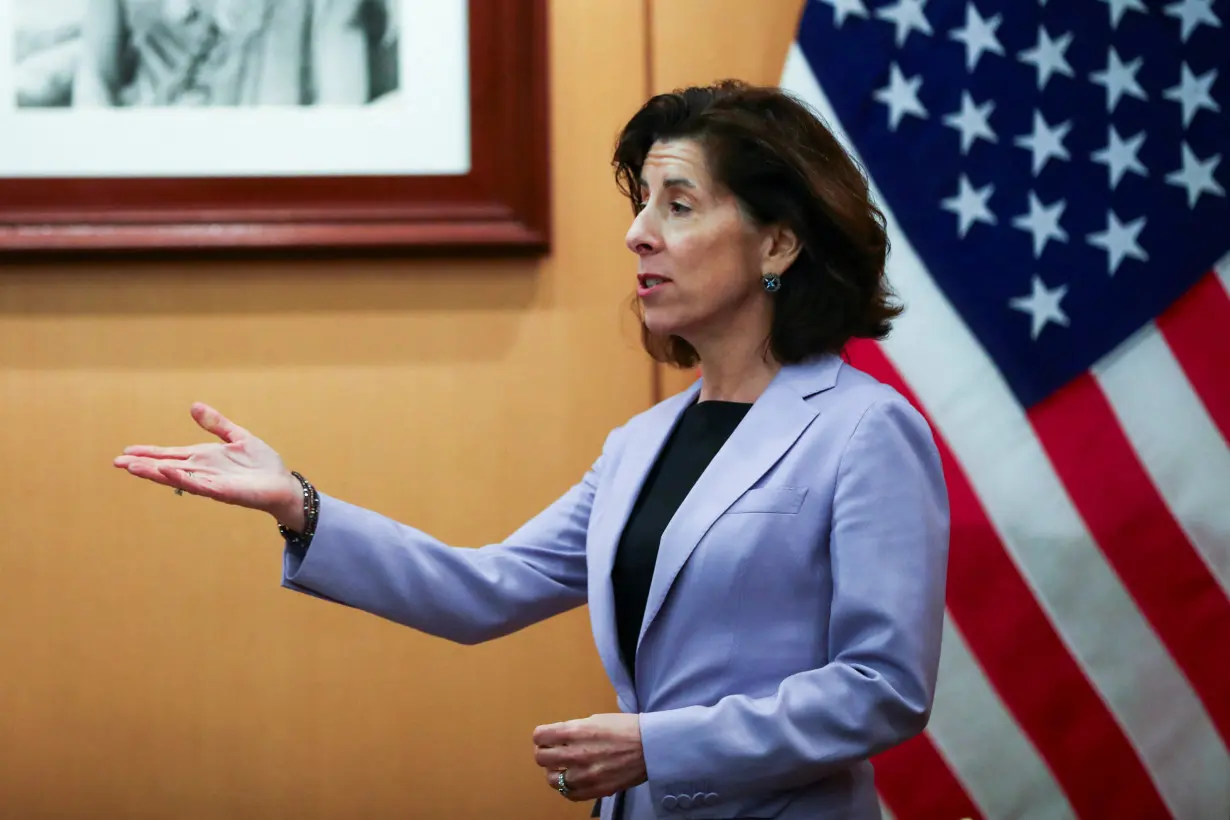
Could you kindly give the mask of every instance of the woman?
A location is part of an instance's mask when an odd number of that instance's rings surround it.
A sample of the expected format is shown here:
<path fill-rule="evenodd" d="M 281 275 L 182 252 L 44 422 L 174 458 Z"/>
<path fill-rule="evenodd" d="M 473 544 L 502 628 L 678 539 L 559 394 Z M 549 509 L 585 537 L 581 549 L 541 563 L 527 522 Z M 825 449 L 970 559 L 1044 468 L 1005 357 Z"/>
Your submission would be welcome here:
<path fill-rule="evenodd" d="M 947 498 L 938 454 L 926 422 L 900 395 L 845 363 L 837 354 L 852 337 L 883 337 L 895 313 L 884 280 L 887 237 L 862 175 L 820 121 L 782 91 L 731 82 L 653 97 L 625 126 L 614 155 L 617 178 L 634 206 L 626 243 L 635 256 L 644 342 L 655 358 L 702 370 L 699 382 L 614 429 L 594 465 L 574 487 L 506 540 L 477 550 L 449 547 L 426 534 L 319 492 L 257 438 L 202 404 L 192 408 L 198 424 L 224 442 L 177 447 L 130 446 L 115 464 L 146 480 L 272 514 L 286 540 L 283 584 L 463 644 L 493 639 L 587 602 L 598 649 L 622 710 L 536 729 L 536 758 L 548 785 L 574 801 L 602 798 L 601 816 L 645 820 L 687 810 L 690 817 L 878 818 L 870 757 L 922 731 L 932 702 L 943 618 L 948 529 Z"/>

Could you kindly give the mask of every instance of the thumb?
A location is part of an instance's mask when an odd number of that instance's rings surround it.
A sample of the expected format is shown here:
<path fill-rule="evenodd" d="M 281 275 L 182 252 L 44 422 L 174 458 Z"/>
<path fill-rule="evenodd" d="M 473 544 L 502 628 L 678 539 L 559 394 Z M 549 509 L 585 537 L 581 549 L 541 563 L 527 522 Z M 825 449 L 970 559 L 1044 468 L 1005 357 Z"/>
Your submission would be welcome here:
<path fill-rule="evenodd" d="M 191 415 L 200 427 L 229 443 L 235 441 L 247 434 L 247 431 L 232 422 L 211 406 L 197 401 L 191 408 Z"/>

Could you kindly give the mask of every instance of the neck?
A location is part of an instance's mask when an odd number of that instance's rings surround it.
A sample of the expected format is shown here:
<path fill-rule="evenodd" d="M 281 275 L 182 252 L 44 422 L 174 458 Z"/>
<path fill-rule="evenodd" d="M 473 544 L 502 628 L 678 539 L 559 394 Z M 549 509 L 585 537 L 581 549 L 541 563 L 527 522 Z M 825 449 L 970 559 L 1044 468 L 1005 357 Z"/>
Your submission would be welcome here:
<path fill-rule="evenodd" d="M 721 323 L 722 331 L 712 334 L 701 332 L 688 334 L 688 341 L 696 349 L 701 361 L 702 385 L 698 401 L 718 400 L 751 403 L 757 399 L 780 369 L 780 365 L 767 350 L 767 339 L 771 329 L 772 307 L 768 297 L 759 293 L 759 299 L 728 316 Z"/>
<path fill-rule="evenodd" d="M 701 352 L 702 384 L 699 397 L 700 401 L 716 400 L 751 403 L 755 401 L 767 387 L 782 366 L 766 353 L 760 345 L 752 347 L 743 346 L 727 351 L 706 350 Z"/>

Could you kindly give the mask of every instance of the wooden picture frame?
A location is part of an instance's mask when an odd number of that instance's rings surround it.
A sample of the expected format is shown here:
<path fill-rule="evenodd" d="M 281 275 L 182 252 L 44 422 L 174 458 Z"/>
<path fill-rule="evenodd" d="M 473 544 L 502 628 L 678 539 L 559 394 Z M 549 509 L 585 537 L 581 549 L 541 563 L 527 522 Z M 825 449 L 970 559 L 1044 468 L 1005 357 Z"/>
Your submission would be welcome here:
<path fill-rule="evenodd" d="M 224 175 L 160 176 L 0 176 L 0 254 L 129 252 L 278 251 L 384 249 L 438 253 L 488 251 L 499 253 L 546 253 L 550 244 L 547 17 L 546 0 L 455 0 L 467 4 L 468 74 L 469 167 L 465 173 Z"/>

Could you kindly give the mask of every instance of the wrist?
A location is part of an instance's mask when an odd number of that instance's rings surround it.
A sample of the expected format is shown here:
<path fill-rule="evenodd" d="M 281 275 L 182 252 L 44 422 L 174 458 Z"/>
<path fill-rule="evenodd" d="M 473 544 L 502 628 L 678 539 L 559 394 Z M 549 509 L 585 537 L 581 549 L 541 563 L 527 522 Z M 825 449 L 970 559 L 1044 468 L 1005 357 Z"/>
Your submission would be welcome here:
<path fill-rule="evenodd" d="M 305 488 L 301 480 L 291 473 L 286 473 L 287 489 L 285 496 L 270 512 L 280 526 L 294 533 L 303 533 L 306 523 L 306 517 Z"/>

